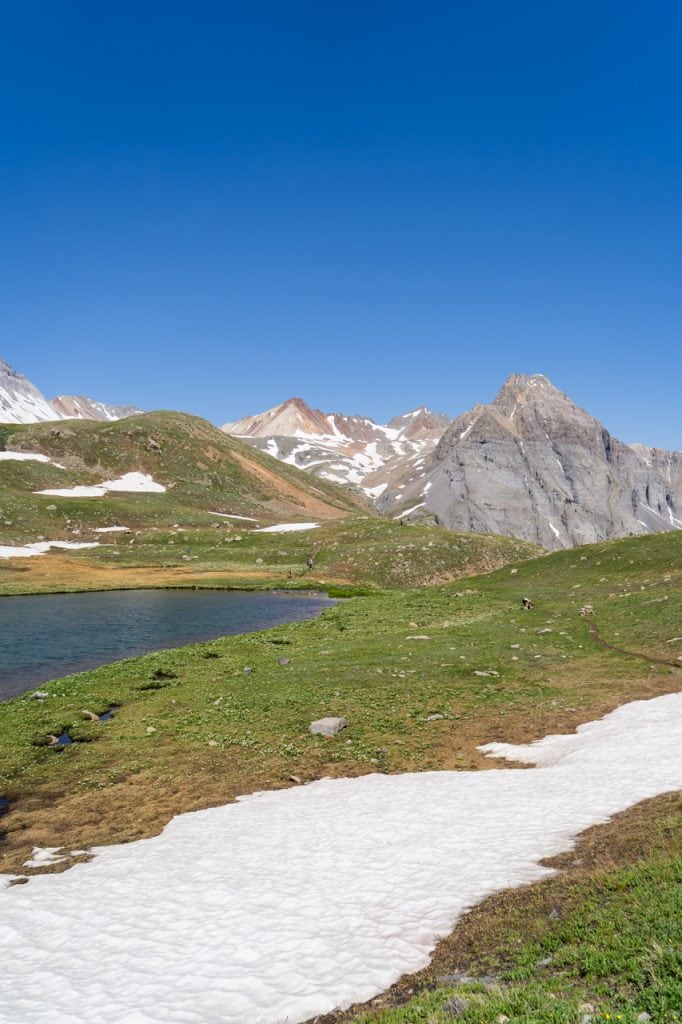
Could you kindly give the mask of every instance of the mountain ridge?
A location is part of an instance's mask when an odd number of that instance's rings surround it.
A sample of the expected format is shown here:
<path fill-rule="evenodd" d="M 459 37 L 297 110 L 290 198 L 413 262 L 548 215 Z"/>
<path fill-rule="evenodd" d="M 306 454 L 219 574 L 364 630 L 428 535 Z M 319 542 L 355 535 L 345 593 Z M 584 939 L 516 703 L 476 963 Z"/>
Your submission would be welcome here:
<path fill-rule="evenodd" d="M 143 411 L 131 406 L 122 406 L 101 402 L 82 395 L 70 396 L 64 395 L 48 400 L 36 386 L 24 375 L 14 369 L 0 356 L 0 423 L 25 424 L 67 419 L 116 420 L 138 414 Z"/>

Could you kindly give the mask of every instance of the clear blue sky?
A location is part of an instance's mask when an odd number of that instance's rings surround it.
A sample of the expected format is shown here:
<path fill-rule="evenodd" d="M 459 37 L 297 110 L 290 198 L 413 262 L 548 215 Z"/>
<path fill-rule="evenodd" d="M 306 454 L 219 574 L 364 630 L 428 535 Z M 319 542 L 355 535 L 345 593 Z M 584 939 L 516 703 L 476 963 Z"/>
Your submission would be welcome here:
<path fill-rule="evenodd" d="M 682 61 L 682 7 L 670 3 L 501 3 L 254 0 L 215 2 L 25 3 L 3 5 L 0 27 L 0 354 L 47 393 L 84 393 L 109 401 L 192 411 L 220 423 L 299 395 L 327 411 L 359 412 L 381 420 L 421 404 L 453 414 L 493 397 L 509 372 L 542 372 L 623 439 L 682 449 L 680 404 L 682 313 Z"/>

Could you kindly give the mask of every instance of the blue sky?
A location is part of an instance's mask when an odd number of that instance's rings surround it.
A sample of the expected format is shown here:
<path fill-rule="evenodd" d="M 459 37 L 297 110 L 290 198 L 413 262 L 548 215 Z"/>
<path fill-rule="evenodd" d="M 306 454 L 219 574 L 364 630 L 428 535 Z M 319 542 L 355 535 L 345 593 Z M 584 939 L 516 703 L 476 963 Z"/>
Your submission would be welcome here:
<path fill-rule="evenodd" d="M 0 353 L 49 395 L 67 392 L 150 408 L 180 408 L 222 423 L 297 395 L 328 411 L 358 412 L 382 420 L 423 403 L 453 415 L 493 397 L 510 372 L 542 372 L 623 439 L 682 449 L 680 402 L 682 303 L 682 67 L 679 57 L 682 9 L 675 3 L 575 3 L 297 2 L 31 3 L 3 6 L 0 38 L 0 296 L 3 330 Z"/>

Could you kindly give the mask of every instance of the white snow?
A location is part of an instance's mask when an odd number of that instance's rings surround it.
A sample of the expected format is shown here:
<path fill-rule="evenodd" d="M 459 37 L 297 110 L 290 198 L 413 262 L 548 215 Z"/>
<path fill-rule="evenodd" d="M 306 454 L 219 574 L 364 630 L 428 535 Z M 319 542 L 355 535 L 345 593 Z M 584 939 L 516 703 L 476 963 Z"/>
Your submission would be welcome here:
<path fill-rule="evenodd" d="M 38 847 L 33 847 L 31 858 L 23 863 L 23 867 L 38 868 L 62 862 L 68 858 L 64 855 L 60 855 L 61 847 L 48 847 L 44 848 Z"/>
<path fill-rule="evenodd" d="M 553 532 L 557 539 L 561 540 L 561 536 L 560 532 L 552 522 L 550 521 L 548 524 L 552 532 Z"/>
<path fill-rule="evenodd" d="M 432 487 L 433 485 L 431 481 L 430 481 L 425 484 L 425 485 L 422 491 L 422 496 L 425 496 L 429 491 Z"/>
<path fill-rule="evenodd" d="M 44 554 L 52 548 L 76 550 L 94 548 L 100 546 L 99 542 L 40 541 L 21 546 L 4 545 L 0 546 L 0 559 L 31 557 Z"/>
<path fill-rule="evenodd" d="M 422 502 L 407 510 L 398 515 L 393 517 L 394 521 L 395 520 L 401 519 L 412 514 L 413 512 L 422 507 L 425 507 L 426 503 Z"/>
<path fill-rule="evenodd" d="M 210 515 L 232 519 L 242 520 L 247 521 L 257 522 L 258 520 L 254 518 L 241 515 L 224 513 L 218 512 L 209 512 Z"/>
<path fill-rule="evenodd" d="M 463 912 L 490 894 L 551 875 L 539 861 L 571 848 L 578 833 L 641 801 L 682 787 L 682 693 L 629 704 L 569 735 L 548 737 L 530 746 L 486 745 L 486 753 L 538 766 L 527 771 L 429 772 L 320 781 L 287 790 L 257 793 L 229 805 L 178 816 L 155 838 L 93 850 L 95 857 L 61 874 L 42 874 L 0 892 L 0 940 L 4 951 L 0 985 L 0 1019 L 25 1024 L 200 1024 L 294 1024 L 378 994 L 404 973 L 424 967 L 438 938 L 448 934 Z"/>
<path fill-rule="evenodd" d="M 273 533 L 296 532 L 314 529 L 319 527 L 320 523 L 284 523 L 257 529 L 252 533 Z"/>
<path fill-rule="evenodd" d="M 366 487 L 362 488 L 368 495 L 374 499 L 379 498 L 387 488 L 388 484 L 386 483 L 382 483 L 372 487 Z"/>
<path fill-rule="evenodd" d="M 103 497 L 109 492 L 161 493 L 166 491 L 166 487 L 154 481 L 151 475 L 135 471 L 127 473 L 121 477 L 113 480 L 105 481 L 98 485 L 78 485 L 71 488 L 49 489 L 38 491 L 34 493 L 43 495 L 73 497 Z"/>
<path fill-rule="evenodd" d="M 47 456 L 39 453 L 28 453 L 13 451 L 0 451 L 0 461 L 34 461 L 46 464 L 50 464 L 61 469 L 66 468 L 62 465 L 55 462 Z"/>
<path fill-rule="evenodd" d="M 472 429 L 474 425 L 473 421 L 463 432 L 461 432 L 459 437 L 460 441 L 465 439 L 468 435 Z"/>
<path fill-rule="evenodd" d="M 129 528 L 124 526 L 111 526 L 107 527 L 94 528 L 94 532 L 99 533 L 131 532 Z"/>

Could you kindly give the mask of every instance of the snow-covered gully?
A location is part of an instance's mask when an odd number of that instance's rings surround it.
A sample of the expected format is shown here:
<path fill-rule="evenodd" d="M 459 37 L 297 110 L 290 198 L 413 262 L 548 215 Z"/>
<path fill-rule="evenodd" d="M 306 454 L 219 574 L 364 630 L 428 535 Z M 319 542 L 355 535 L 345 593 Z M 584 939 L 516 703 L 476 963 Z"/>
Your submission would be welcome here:
<path fill-rule="evenodd" d="M 404 973 L 424 967 L 437 940 L 449 932 L 463 911 L 490 894 L 542 878 L 550 872 L 539 861 L 570 848 L 577 834 L 642 800 L 682 787 L 682 693 L 629 704 L 569 735 L 548 737 L 530 746 L 488 745 L 489 754 L 536 765 L 527 771 L 437 772 L 321 781 L 291 790 L 253 794 L 231 805 L 178 816 L 156 838 L 95 850 L 95 858 L 60 875 L 44 874 L 0 892 L 0 941 L 4 950 L 0 986 L 0 1020 L 28 1024 L 292 1024 L 379 993 Z"/>

